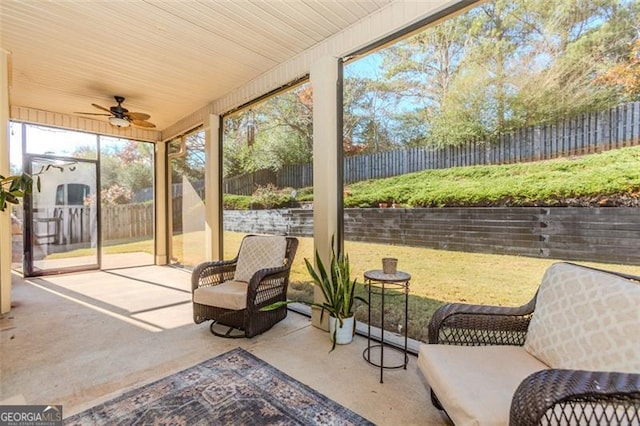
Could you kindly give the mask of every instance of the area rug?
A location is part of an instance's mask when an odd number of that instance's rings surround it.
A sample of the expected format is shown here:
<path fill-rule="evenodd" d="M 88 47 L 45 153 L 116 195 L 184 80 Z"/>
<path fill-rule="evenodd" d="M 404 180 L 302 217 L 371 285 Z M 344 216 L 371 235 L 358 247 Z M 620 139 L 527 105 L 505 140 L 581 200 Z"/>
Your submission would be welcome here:
<path fill-rule="evenodd" d="M 65 419 L 64 423 L 68 425 L 269 425 L 368 425 L 372 423 L 240 348 L 231 351 L 170 376 L 124 394 L 112 400 Z"/>

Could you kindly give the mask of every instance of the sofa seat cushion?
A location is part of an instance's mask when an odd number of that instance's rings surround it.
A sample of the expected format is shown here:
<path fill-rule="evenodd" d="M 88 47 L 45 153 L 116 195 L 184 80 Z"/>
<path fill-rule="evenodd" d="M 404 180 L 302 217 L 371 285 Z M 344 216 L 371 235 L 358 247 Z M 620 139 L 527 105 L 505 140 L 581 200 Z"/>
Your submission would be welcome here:
<path fill-rule="evenodd" d="M 246 308 L 247 299 L 248 283 L 237 281 L 227 281 L 219 285 L 199 287 L 193 293 L 193 302 L 204 305 L 233 310 L 241 310 Z"/>
<path fill-rule="evenodd" d="M 510 408 L 513 395 L 520 383 L 530 374 L 549 368 L 519 346 L 480 346 L 474 347 L 443 345 L 422 344 L 419 351 L 418 367 L 436 395 L 447 413 L 456 426 L 471 425 L 507 425 L 509 421 Z"/>
<path fill-rule="evenodd" d="M 239 252 L 237 264 L 234 277 L 234 281 L 240 281 L 249 282 L 254 274 L 259 270 L 279 267 L 283 266 L 286 253 L 287 242 L 285 237 L 281 236 L 251 236 L 244 239 Z"/>
<path fill-rule="evenodd" d="M 529 326 L 524 348 L 552 368 L 633 373 L 640 373 L 640 284 L 616 275 L 568 263 L 556 263 L 547 269 L 537 295 L 535 312 Z"/>

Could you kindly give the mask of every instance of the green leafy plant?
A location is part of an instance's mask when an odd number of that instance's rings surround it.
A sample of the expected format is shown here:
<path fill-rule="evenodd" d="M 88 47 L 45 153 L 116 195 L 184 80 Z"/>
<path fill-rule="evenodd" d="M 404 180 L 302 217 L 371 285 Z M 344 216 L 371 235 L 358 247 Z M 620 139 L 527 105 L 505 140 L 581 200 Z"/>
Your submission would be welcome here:
<path fill-rule="evenodd" d="M 268 184 L 265 186 L 258 186 L 254 192 L 251 200 L 253 208 L 260 208 L 269 209 L 276 208 L 288 205 L 291 201 L 291 188 L 278 189 L 274 184 Z"/>
<path fill-rule="evenodd" d="M 336 254 L 334 238 L 332 236 L 330 264 L 327 269 L 323 263 L 317 250 L 315 254 L 315 259 L 317 266 L 317 271 L 309 260 L 305 258 L 305 265 L 313 280 L 314 285 L 320 288 L 325 299 L 322 303 L 316 302 L 306 302 L 284 301 L 274 303 L 261 309 L 262 311 L 274 310 L 290 303 L 301 303 L 321 309 L 321 320 L 326 311 L 335 318 L 341 328 L 344 319 L 353 316 L 353 307 L 355 299 L 368 303 L 364 298 L 355 295 L 355 290 L 357 283 L 357 278 L 351 279 L 350 263 L 348 255 L 344 253 Z M 333 344 L 331 350 L 335 350 L 337 326 L 333 333 L 332 340 Z"/>
<path fill-rule="evenodd" d="M 7 177 L 0 175 L 0 211 L 5 211 L 8 204 L 18 204 L 20 199 L 25 197 L 27 195 L 31 194 L 33 187 L 33 178 L 27 174 L 23 174 L 19 175 L 12 175 Z M 38 176 L 36 181 L 38 191 L 40 191 L 40 180 Z"/>

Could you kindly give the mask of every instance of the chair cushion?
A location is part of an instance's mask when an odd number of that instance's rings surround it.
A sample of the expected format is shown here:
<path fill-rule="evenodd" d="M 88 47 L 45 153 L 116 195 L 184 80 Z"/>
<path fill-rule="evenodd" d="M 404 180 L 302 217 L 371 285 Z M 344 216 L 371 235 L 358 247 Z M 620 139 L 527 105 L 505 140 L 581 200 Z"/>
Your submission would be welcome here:
<path fill-rule="evenodd" d="M 204 305 L 234 310 L 241 310 L 246 308 L 247 299 L 248 283 L 236 281 L 227 281 L 219 285 L 200 287 L 193 292 L 193 302 Z"/>
<path fill-rule="evenodd" d="M 286 238 L 281 236 L 252 236 L 244 239 L 240 249 L 234 277 L 234 281 L 240 281 L 249 282 L 253 275 L 259 270 L 264 269 L 278 267 L 283 265 L 286 252 Z"/>
<path fill-rule="evenodd" d="M 538 292 L 534 314 L 529 327 L 524 347 L 528 352 L 553 368 L 634 373 L 640 372 L 640 301 L 640 284 L 609 273 L 565 263 L 557 263 L 547 269 Z"/>
<path fill-rule="evenodd" d="M 473 347 L 429 344 L 422 344 L 419 349 L 418 368 L 437 396 L 443 407 L 456 426 L 471 425 L 508 425 L 511 402 L 516 389 L 529 374 L 549 368 L 519 346 L 481 346 Z"/>

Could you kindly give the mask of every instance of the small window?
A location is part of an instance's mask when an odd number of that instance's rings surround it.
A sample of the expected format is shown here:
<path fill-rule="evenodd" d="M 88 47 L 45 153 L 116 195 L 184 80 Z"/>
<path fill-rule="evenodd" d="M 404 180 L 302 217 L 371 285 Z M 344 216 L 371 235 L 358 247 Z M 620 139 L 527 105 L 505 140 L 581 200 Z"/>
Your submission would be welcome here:
<path fill-rule="evenodd" d="M 57 186 L 55 201 L 55 205 L 64 205 L 65 203 L 64 184 L 63 186 L 62 184 Z"/>
<path fill-rule="evenodd" d="M 90 193 L 90 186 L 83 184 L 68 184 L 68 205 L 83 205 L 85 199 Z"/>

